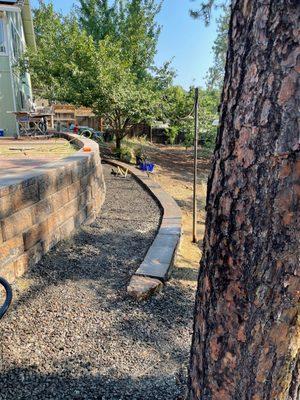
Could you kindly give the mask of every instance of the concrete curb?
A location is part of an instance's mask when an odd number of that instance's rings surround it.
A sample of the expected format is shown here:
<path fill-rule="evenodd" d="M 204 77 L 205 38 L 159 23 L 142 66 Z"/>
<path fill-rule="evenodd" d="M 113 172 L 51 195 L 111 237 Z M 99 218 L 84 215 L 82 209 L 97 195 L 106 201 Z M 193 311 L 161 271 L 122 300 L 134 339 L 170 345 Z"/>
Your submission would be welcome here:
<path fill-rule="evenodd" d="M 165 192 L 159 184 L 155 182 L 144 172 L 131 165 L 116 160 L 103 158 L 103 161 L 113 166 L 125 169 L 151 194 L 158 203 L 163 213 L 161 223 L 156 236 L 151 246 L 148 251 L 144 260 L 133 276 L 134 279 L 139 276 L 157 279 L 165 283 L 169 278 L 173 265 L 175 255 L 180 242 L 182 231 L 182 217 L 181 210 L 175 201 L 169 194 Z"/>

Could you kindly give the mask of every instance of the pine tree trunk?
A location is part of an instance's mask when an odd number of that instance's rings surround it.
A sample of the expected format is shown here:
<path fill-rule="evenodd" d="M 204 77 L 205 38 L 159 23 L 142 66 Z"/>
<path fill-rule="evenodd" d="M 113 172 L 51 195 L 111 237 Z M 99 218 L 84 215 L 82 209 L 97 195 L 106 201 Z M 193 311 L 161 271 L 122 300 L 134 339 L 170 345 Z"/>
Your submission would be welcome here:
<path fill-rule="evenodd" d="M 189 400 L 300 400 L 300 315 L 299 311 L 300 279 L 300 154 L 299 127 L 300 85 L 299 79 L 300 65 L 300 2 L 296 0 L 235 0 L 232 5 L 227 62 L 221 112 L 221 125 L 217 141 L 212 171 L 208 185 L 206 230 L 196 300 L 194 330 L 190 366 Z"/>

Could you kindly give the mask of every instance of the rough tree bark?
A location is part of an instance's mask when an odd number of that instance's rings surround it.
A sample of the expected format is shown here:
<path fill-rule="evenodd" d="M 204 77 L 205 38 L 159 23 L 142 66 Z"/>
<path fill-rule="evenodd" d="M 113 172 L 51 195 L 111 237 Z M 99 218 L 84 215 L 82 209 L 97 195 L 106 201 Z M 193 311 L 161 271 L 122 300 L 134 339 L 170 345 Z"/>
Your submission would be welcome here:
<path fill-rule="evenodd" d="M 229 46 L 221 111 L 221 124 L 215 151 L 212 171 L 208 185 L 207 210 L 207 222 L 196 301 L 193 339 L 190 366 L 189 400 L 300 400 L 300 318 L 299 307 L 300 285 L 300 174 L 299 108 L 300 104 L 300 4 L 299 0 L 234 0 L 232 6 L 232 12 L 229 35 Z"/>

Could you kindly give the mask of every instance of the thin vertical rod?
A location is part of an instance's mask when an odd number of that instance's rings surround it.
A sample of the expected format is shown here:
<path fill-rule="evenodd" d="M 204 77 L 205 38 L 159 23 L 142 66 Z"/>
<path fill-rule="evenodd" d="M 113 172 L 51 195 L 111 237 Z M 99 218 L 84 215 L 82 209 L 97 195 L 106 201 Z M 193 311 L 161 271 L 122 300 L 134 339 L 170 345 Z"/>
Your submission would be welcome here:
<path fill-rule="evenodd" d="M 194 117 L 195 115 L 194 128 L 194 172 L 193 195 L 193 243 L 197 243 L 197 178 L 198 156 L 198 138 L 199 124 L 198 120 L 199 104 L 199 89 L 195 87 L 195 110 Z"/>

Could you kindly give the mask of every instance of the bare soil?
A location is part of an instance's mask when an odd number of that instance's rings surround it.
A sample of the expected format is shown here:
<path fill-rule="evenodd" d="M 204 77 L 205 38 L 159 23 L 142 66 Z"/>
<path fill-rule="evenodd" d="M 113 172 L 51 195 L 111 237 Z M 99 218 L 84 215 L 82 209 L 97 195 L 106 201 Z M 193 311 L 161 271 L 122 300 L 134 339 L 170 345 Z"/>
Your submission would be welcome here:
<path fill-rule="evenodd" d="M 155 162 L 156 165 L 155 172 L 152 177 L 156 181 L 173 197 L 181 208 L 183 213 L 183 235 L 180 248 L 175 263 L 174 278 L 189 286 L 194 290 L 196 285 L 201 255 L 202 242 L 205 228 L 205 208 L 208 176 L 210 169 L 210 158 L 201 156 L 201 151 L 199 151 L 198 158 L 198 182 L 197 193 L 198 211 L 197 222 L 198 244 L 192 243 L 192 233 L 193 219 L 192 215 L 193 207 L 193 150 L 177 146 L 152 145 L 150 146 L 145 146 L 145 151 L 150 160 Z"/>

